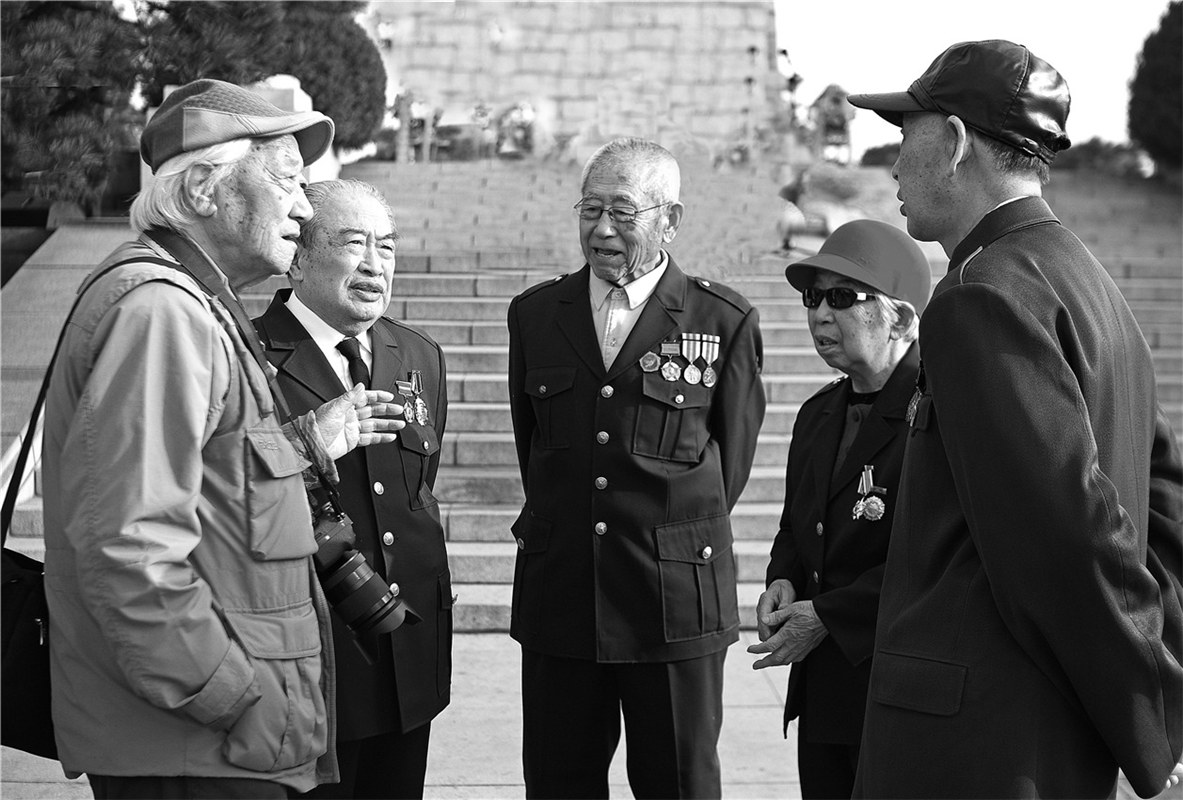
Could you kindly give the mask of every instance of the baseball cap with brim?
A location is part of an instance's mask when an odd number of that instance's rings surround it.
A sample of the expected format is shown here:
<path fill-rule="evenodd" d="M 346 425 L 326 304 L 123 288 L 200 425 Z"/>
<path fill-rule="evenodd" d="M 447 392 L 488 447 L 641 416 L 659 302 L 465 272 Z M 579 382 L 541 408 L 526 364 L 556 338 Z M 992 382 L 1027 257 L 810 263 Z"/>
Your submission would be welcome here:
<path fill-rule="evenodd" d="M 317 111 L 293 112 L 281 110 L 257 94 L 234 84 L 212 79 L 199 79 L 176 89 L 167 96 L 147 124 L 141 137 L 140 154 L 155 175 L 161 165 L 179 154 L 243 138 L 261 138 L 292 134 L 296 140 L 305 165 L 319 158 L 330 147 L 334 133 L 334 123 L 330 118 Z"/>
<path fill-rule="evenodd" d="M 904 231 L 884 221 L 862 219 L 849 222 L 836 229 L 826 240 L 816 255 L 787 266 L 785 272 L 787 280 L 794 288 L 803 291 L 814 286 L 817 269 L 823 269 L 860 282 L 885 295 L 911 303 L 918 313 L 922 312 L 928 301 L 931 287 L 931 269 L 926 256 L 917 243 Z"/>
<path fill-rule="evenodd" d="M 1050 164 L 1058 152 L 1070 147 L 1071 142 L 1065 131 L 1071 98 L 1066 81 L 1052 66 L 1035 55 L 1025 46 L 1002 40 L 957 43 L 941 53 L 906 92 L 849 95 L 847 99 L 852 105 L 874 111 L 890 123 L 901 127 L 904 113 L 931 112 L 957 116 L 966 124 L 979 132 Z"/>

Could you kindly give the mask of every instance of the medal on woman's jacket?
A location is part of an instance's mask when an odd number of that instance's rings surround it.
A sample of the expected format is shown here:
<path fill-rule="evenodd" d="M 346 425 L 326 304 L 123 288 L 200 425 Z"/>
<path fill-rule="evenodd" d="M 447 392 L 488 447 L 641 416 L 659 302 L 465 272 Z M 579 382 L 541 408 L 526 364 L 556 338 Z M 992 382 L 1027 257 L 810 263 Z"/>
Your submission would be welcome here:
<path fill-rule="evenodd" d="M 877 521 L 883 518 L 886 511 L 886 505 L 884 499 L 878 495 L 886 495 L 887 489 L 883 487 L 875 486 L 873 476 L 873 465 L 865 465 L 859 482 L 858 491 L 862 496 L 855 504 L 852 510 L 852 520 L 865 519 L 869 521 Z"/>

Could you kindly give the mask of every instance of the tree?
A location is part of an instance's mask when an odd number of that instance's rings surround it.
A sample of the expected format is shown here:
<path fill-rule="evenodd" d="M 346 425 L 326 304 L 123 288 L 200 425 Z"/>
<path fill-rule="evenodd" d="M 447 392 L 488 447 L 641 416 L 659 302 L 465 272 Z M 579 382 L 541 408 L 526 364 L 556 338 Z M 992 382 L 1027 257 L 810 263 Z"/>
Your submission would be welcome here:
<path fill-rule="evenodd" d="M 359 148 L 373 140 L 382 122 L 386 104 L 386 71 L 376 45 L 353 17 L 367 4 L 360 2 L 313 2 L 296 0 L 285 3 L 285 47 L 277 69 L 299 78 L 303 89 L 311 96 L 314 107 L 334 120 L 336 127 L 334 145 L 339 148 Z"/>
<path fill-rule="evenodd" d="M 109 162 L 135 81 L 134 54 L 141 45 L 134 25 L 120 18 L 109 2 L 3 2 L 0 7 L 2 93 L 0 100 L 3 189 L 24 188 L 41 199 L 70 201 L 92 208 L 103 192 L 109 169 Z"/>
<path fill-rule="evenodd" d="M 1130 98 L 1128 108 L 1128 130 L 1130 139 L 1138 143 L 1157 163 L 1176 168 L 1183 166 L 1183 60 L 1179 57 L 1183 49 L 1183 2 L 1172 0 L 1163 16 L 1159 29 L 1147 37 L 1137 63 L 1135 74 L 1130 86 Z"/>

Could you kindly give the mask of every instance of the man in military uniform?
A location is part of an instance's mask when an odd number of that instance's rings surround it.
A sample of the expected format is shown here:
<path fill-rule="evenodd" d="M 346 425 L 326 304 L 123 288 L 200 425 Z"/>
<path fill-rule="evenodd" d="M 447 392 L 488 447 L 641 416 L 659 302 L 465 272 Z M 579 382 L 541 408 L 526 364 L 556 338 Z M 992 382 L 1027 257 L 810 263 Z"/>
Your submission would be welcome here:
<path fill-rule="evenodd" d="M 302 411 L 359 383 L 401 394 L 406 424 L 395 442 L 353 452 L 337 462 L 342 505 L 351 518 L 361 551 L 374 570 L 398 586 L 399 595 L 422 620 L 384 635 L 365 635 L 359 648 L 339 615 L 332 615 L 338 673 L 338 752 L 342 783 L 321 786 L 309 796 L 340 798 L 422 798 L 431 721 L 449 703 L 451 668 L 451 584 L 438 505 L 432 494 L 447 411 L 445 367 L 441 348 L 425 334 L 383 315 L 391 299 L 397 232 L 390 207 L 375 187 L 356 181 L 329 181 L 309 185 L 307 193 L 314 215 L 302 225 L 297 258 L 288 276 L 293 289 L 280 290 L 256 324 L 292 409 Z"/>
<path fill-rule="evenodd" d="M 757 312 L 743 296 L 710 280 L 687 277 L 663 248 L 675 238 L 683 214 L 678 164 L 661 146 L 639 139 L 616 139 L 596 151 L 583 170 L 581 201 L 576 204 L 585 268 L 528 290 L 512 301 L 508 315 L 510 342 L 509 388 L 515 436 L 526 502 L 512 529 L 518 545 L 511 632 L 523 649 L 523 758 L 527 797 L 608 797 L 608 767 L 619 740 L 621 711 L 628 737 L 629 784 L 637 797 L 718 797 L 721 791 L 717 744 L 722 718 L 722 680 L 725 649 L 738 638 L 736 575 L 729 515 L 747 481 L 766 402 L 761 381 L 762 345 Z"/>

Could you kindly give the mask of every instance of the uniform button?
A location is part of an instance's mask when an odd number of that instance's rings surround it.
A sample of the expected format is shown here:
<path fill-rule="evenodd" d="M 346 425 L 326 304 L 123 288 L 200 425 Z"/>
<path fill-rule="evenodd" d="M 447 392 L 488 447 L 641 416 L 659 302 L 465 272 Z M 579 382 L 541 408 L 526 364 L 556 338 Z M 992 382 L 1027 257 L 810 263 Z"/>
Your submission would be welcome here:
<path fill-rule="evenodd" d="M 397 597 L 400 592 L 400 588 L 397 583 L 392 582 L 389 586 L 390 592 L 392 596 Z"/>
<path fill-rule="evenodd" d="M 540 385 L 538 390 L 540 394 L 545 394 L 548 390 L 546 385 Z"/>
<path fill-rule="evenodd" d="M 431 449 L 431 445 L 430 441 L 424 441 L 423 445 L 424 449 L 425 450 L 429 450 Z"/>
<path fill-rule="evenodd" d="M 376 481 L 373 485 L 373 490 L 375 494 L 382 495 L 385 490 L 382 483 Z"/>
<path fill-rule="evenodd" d="M 812 574 L 812 578 L 815 583 L 819 583 L 819 576 L 817 572 L 818 571 L 813 571 Z"/>
<path fill-rule="evenodd" d="M 710 287 L 711 285 L 710 281 L 705 279 L 701 279 L 700 282 L 703 287 Z"/>
<path fill-rule="evenodd" d="M 607 527 L 606 523 L 602 522 L 597 522 L 594 527 L 595 533 L 598 535 L 604 535 L 607 531 Z"/>
<path fill-rule="evenodd" d="M 387 531 L 383 535 L 382 540 L 384 545 L 389 546 L 393 545 L 395 538 L 392 532 Z"/>
<path fill-rule="evenodd" d="M 680 404 L 684 402 L 684 395 L 680 394 L 677 394 L 674 399 L 675 403 Z"/>
<path fill-rule="evenodd" d="M 819 536 L 823 535 L 824 529 L 823 523 L 818 522 L 816 526 L 816 532 Z"/>
<path fill-rule="evenodd" d="M 517 546 L 519 549 L 524 550 L 526 545 L 524 539 L 520 538 L 516 539 Z"/>
<path fill-rule="evenodd" d="M 605 398 L 609 398 L 613 396 L 614 392 L 614 388 L 610 385 L 606 385 L 601 388 L 601 395 Z"/>
<path fill-rule="evenodd" d="M 606 488 L 608 484 L 607 478 L 603 477 L 597 477 L 595 480 L 595 484 L 596 488 L 602 490 Z"/>
<path fill-rule="evenodd" d="M 700 554 L 701 558 L 705 560 L 710 558 L 714 550 L 708 545 L 703 547 Z"/>
<path fill-rule="evenodd" d="M 609 435 L 606 431 L 601 431 L 597 433 L 596 439 L 599 444 L 606 444 L 609 440 Z"/>

